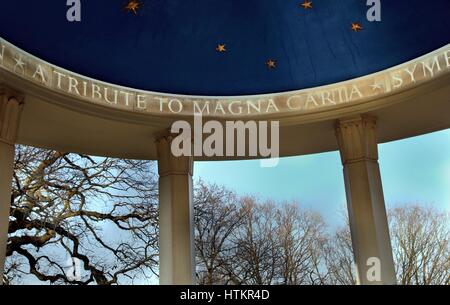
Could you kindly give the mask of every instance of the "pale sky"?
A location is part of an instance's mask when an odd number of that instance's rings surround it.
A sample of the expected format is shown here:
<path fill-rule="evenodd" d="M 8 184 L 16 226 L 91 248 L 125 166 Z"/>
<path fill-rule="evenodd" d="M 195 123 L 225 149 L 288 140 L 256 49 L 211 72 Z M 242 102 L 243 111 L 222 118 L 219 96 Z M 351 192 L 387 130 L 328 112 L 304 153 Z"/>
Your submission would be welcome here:
<path fill-rule="evenodd" d="M 330 225 L 335 225 L 341 222 L 346 203 L 342 168 L 338 151 L 327 153 L 295 157 L 282 158 L 276 168 L 261 168 L 258 161 L 195 162 L 194 179 L 202 178 L 203 180 L 227 186 L 240 194 L 248 194 L 257 195 L 263 199 L 270 198 L 281 202 L 295 200 L 305 207 L 321 212 Z M 450 210 L 450 128 L 448 130 L 379 145 L 380 165 L 386 204 L 390 206 L 402 204 L 413 204 L 432 205 L 440 209 Z"/>

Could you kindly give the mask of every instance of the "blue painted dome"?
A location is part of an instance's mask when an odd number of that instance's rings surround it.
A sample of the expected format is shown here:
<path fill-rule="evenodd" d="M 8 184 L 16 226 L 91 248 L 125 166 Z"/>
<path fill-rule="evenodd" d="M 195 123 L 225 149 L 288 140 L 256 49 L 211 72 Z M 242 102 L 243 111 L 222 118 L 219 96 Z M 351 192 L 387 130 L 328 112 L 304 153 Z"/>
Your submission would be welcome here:
<path fill-rule="evenodd" d="M 306 9 L 300 5 L 304 0 L 138 0 L 143 5 L 134 13 L 124 9 L 128 0 L 81 0 L 81 22 L 68 22 L 66 1 L 48 1 L 23 0 L 19 1 L 3 1 L 0 5 L 0 36 L 28 52 L 51 63 L 80 74 L 115 84 L 141 89 L 161 92 L 200 95 L 240 95 L 279 92 L 319 86 L 366 75 L 405 62 L 450 43 L 450 0 L 444 0 L 381 0 L 381 22 L 369 22 L 366 17 L 368 7 L 365 0 L 311 0 L 312 8 Z M 362 25 L 362 31 L 351 31 L 352 22 Z M 275 68 L 267 67 L 268 60 L 274 60 Z M 226 51 L 220 52 L 215 49 L 222 43 Z"/>

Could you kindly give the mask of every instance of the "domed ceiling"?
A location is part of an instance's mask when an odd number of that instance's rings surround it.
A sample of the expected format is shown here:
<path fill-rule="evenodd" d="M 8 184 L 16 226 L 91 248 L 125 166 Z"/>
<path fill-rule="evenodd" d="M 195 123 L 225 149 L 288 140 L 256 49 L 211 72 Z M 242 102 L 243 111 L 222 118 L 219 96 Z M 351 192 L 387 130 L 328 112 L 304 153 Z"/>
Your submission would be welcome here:
<path fill-rule="evenodd" d="M 46 61 L 77 73 L 107 82 L 139 89 L 170 93 L 201 95 L 240 95 L 270 93 L 307 88 L 338 82 L 376 72 L 413 59 L 450 43 L 450 0 L 444 0 L 381 0 L 381 22 L 368 22 L 366 15 L 369 8 L 364 0 L 221 0 L 135 0 L 130 4 L 128 0 L 81 0 L 81 22 L 69 22 L 65 16 L 69 8 L 64 1 L 21 0 L 17 1 L 2 1 L 0 5 L 0 36 L 20 48 Z"/>

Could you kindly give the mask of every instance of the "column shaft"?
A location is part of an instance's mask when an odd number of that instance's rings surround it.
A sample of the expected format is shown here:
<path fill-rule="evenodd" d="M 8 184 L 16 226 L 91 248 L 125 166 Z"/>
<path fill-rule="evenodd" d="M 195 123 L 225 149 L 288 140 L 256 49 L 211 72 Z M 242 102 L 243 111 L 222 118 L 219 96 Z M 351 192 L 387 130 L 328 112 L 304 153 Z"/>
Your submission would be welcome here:
<path fill-rule="evenodd" d="M 3 282 L 4 266 L 5 263 L 10 211 L 11 195 L 15 148 L 14 145 L 18 128 L 22 106 L 21 98 L 16 94 L 0 85 L 0 286 Z"/>
<path fill-rule="evenodd" d="M 158 158 L 159 186 L 159 219 L 160 239 L 159 243 L 160 255 L 159 259 L 160 267 L 160 284 L 195 284 L 195 267 L 193 217 L 193 191 L 192 172 L 193 162 L 192 157 L 174 157 L 170 151 L 171 139 L 170 135 L 157 140 Z"/>
<path fill-rule="evenodd" d="M 340 120 L 337 125 L 336 130 L 343 167 L 350 227 L 355 261 L 358 273 L 359 284 L 395 284 L 396 280 L 385 205 L 378 159 L 376 132 L 376 119 L 365 116 L 358 116 L 347 120 Z"/>

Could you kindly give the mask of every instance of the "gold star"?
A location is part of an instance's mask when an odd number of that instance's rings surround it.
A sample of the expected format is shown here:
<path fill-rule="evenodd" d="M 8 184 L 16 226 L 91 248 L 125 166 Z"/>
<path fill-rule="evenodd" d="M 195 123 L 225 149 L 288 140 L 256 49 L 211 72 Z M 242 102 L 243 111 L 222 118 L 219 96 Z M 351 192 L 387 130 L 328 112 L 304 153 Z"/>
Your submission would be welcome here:
<path fill-rule="evenodd" d="M 312 1 L 309 1 L 305 0 L 304 3 L 303 3 L 299 5 L 303 6 L 304 9 L 310 9 L 314 8 L 312 6 Z"/>
<path fill-rule="evenodd" d="M 364 28 L 360 25 L 362 24 L 356 23 L 352 23 L 351 30 L 352 30 L 356 32 L 360 31 Z"/>
<path fill-rule="evenodd" d="M 276 61 L 271 59 L 269 59 L 266 63 L 266 64 L 269 69 L 273 69 L 276 68 Z"/>
<path fill-rule="evenodd" d="M 134 12 L 132 13 L 137 14 L 137 10 L 141 8 L 142 4 L 136 0 L 129 0 L 126 6 L 125 5 L 125 10 L 129 11 L 130 12 Z"/>
<path fill-rule="evenodd" d="M 226 52 L 225 44 L 218 44 L 216 48 L 216 51 L 221 52 L 219 53 Z"/>

